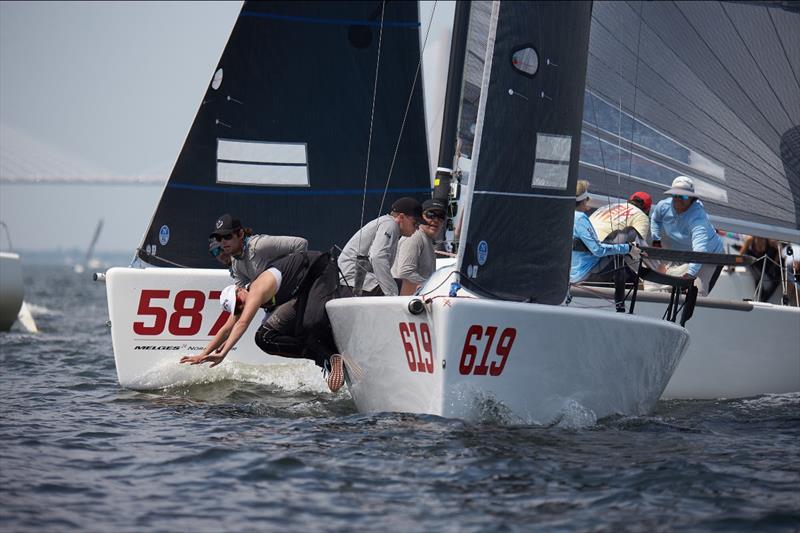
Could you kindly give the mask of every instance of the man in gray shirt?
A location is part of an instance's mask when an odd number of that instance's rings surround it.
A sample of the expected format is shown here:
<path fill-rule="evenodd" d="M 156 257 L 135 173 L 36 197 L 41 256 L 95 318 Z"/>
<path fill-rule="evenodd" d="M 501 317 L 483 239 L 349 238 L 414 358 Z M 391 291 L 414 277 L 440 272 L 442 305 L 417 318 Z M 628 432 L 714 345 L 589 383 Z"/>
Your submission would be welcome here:
<path fill-rule="evenodd" d="M 221 242 L 223 251 L 232 258 L 231 272 L 235 283 L 238 287 L 245 287 L 254 280 L 265 270 L 268 265 L 277 259 L 292 253 L 307 251 L 308 243 L 306 239 L 300 237 L 288 236 L 253 235 L 249 228 L 244 228 L 239 220 L 234 218 L 229 214 L 223 214 L 216 221 L 214 230 L 209 237 Z"/>
<path fill-rule="evenodd" d="M 400 295 L 409 295 L 414 294 L 418 287 L 423 284 L 436 268 L 436 256 L 434 245 L 436 238 L 440 236 L 440 232 L 445 220 L 445 202 L 439 199 L 428 199 L 423 204 L 423 218 L 426 224 L 420 226 L 412 236 L 399 239 L 397 254 L 391 271 L 394 278 L 401 280 Z"/>
<path fill-rule="evenodd" d="M 390 213 L 371 221 L 362 228 L 348 241 L 338 259 L 338 264 L 343 276 L 339 282 L 353 290 L 355 286 L 358 256 L 364 257 L 365 278 L 363 284 L 363 295 L 381 296 L 379 295 L 393 296 L 398 294 L 398 287 L 391 273 L 391 268 L 395 258 L 399 236 L 410 237 L 419 224 L 424 224 L 422 217 L 422 207 L 418 201 L 409 197 L 403 197 L 393 203 Z"/>
<path fill-rule="evenodd" d="M 237 287 L 246 288 L 273 263 L 278 259 L 297 252 L 306 252 L 308 244 L 306 239 L 300 237 L 286 236 L 254 235 L 251 229 L 243 227 L 240 221 L 229 214 L 223 214 L 216 220 L 214 230 L 209 237 L 222 244 L 223 252 L 232 257 L 231 274 Z M 274 302 L 268 302 L 264 305 L 267 316 L 256 334 L 256 344 L 267 353 L 292 357 L 301 356 L 305 347 L 305 339 L 295 336 L 297 316 L 296 300 L 293 299 L 276 307 Z"/>

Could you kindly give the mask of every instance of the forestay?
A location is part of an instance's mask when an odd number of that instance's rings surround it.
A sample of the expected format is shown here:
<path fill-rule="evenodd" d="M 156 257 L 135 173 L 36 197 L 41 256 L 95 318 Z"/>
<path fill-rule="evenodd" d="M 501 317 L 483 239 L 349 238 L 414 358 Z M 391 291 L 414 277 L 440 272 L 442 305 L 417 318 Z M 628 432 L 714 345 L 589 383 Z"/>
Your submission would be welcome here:
<path fill-rule="evenodd" d="M 459 267 L 462 283 L 477 292 L 500 298 L 560 305 L 567 293 L 574 205 L 574 193 L 577 174 L 591 2 L 503 2 L 493 4 L 472 161 L 472 179 L 459 252 Z"/>
<path fill-rule="evenodd" d="M 373 219 L 399 196 L 430 191 L 430 183 L 421 78 L 416 79 L 420 57 L 418 12 L 416 2 L 245 2 L 141 245 L 138 256 L 152 265 L 206 267 L 214 265 L 205 244 L 213 222 L 220 213 L 231 212 L 258 233 L 300 235 L 307 238 L 312 249 L 326 249 L 336 243 L 342 245 L 360 224 L 366 175 L 365 220 Z M 392 177 L 385 201 L 383 195 L 390 172 Z"/>

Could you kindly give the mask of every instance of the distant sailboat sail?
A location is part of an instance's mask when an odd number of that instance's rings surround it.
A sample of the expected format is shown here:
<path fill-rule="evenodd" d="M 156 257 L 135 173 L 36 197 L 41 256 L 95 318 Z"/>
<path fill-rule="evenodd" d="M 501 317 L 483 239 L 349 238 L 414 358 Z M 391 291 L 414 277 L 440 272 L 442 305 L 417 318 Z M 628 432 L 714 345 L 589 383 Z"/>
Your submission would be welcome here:
<path fill-rule="evenodd" d="M 163 266 L 209 267 L 215 265 L 205 246 L 210 225 L 218 214 L 230 211 L 258 233 L 303 235 L 314 249 L 325 249 L 344 242 L 359 227 L 366 176 L 365 219 L 373 218 L 397 197 L 431 191 L 421 81 L 417 76 L 421 46 L 416 2 L 246 2 L 242 10 L 137 255 L 149 264 Z M 386 199 L 382 199 L 391 172 Z"/>
<path fill-rule="evenodd" d="M 562 304 L 568 288 L 575 189 L 577 177 L 582 108 L 591 8 L 591 2 L 535 3 L 534 16 L 520 17 L 516 10 L 532 11 L 525 3 L 505 2 L 493 4 L 474 150 L 470 196 L 459 248 L 459 267 L 462 283 L 475 291 L 500 298 L 550 304 Z M 528 41 L 520 41 L 520 35 L 530 36 Z M 543 26 L 542 20 L 552 21 Z"/>

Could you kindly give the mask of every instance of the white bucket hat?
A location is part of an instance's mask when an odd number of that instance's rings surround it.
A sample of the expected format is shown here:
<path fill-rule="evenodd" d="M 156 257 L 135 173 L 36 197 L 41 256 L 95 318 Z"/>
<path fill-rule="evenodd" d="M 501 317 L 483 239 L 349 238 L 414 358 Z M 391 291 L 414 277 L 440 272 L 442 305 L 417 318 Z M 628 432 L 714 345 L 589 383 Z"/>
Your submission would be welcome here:
<path fill-rule="evenodd" d="M 233 313 L 236 305 L 236 285 L 229 285 L 222 290 L 220 297 L 220 304 L 224 312 Z"/>
<path fill-rule="evenodd" d="M 664 192 L 665 195 L 683 195 L 691 197 L 699 197 L 695 191 L 693 180 L 686 176 L 678 176 L 673 180 L 671 188 Z"/>

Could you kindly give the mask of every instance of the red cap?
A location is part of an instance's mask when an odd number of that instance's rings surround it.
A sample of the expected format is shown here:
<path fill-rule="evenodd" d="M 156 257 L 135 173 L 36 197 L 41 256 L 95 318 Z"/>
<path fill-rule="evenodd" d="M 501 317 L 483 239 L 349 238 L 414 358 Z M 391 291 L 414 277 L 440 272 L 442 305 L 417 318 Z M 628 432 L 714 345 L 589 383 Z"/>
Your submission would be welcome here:
<path fill-rule="evenodd" d="M 649 212 L 652 205 L 652 199 L 650 195 L 645 192 L 637 191 L 630 196 L 629 201 L 638 200 L 643 203 L 643 207 L 645 212 Z"/>

